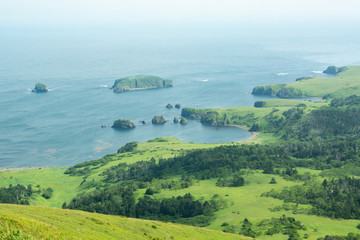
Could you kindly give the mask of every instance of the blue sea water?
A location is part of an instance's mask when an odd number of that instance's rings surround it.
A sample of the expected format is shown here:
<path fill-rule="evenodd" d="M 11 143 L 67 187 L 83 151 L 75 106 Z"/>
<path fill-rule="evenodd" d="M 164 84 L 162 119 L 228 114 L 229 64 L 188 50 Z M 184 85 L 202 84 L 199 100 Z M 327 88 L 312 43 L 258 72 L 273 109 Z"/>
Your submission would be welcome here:
<path fill-rule="evenodd" d="M 54 31 L 35 31 L 20 29 L 1 29 L 0 44 L 0 167 L 41 166 L 68 166 L 81 162 L 99 158 L 106 154 L 115 152 L 121 146 L 130 141 L 142 142 L 161 136 L 176 137 L 185 142 L 211 143 L 230 142 L 248 138 L 251 134 L 243 129 L 227 127 L 214 127 L 204 126 L 198 121 L 189 121 L 188 125 L 173 124 L 172 119 L 176 116 L 180 116 L 181 110 L 164 108 L 169 103 L 180 103 L 184 107 L 204 107 L 208 108 L 240 106 L 252 106 L 256 100 L 267 98 L 251 95 L 252 87 L 263 84 L 291 82 L 301 76 L 323 76 L 320 72 L 329 65 L 354 65 L 360 63 L 360 42 L 358 37 L 346 39 L 335 35 L 330 38 L 319 35 L 308 38 L 257 35 L 253 36 L 232 33 L 220 36 L 208 30 L 207 34 L 152 34 L 150 30 L 145 34 L 135 33 L 129 30 L 105 31 L 89 30 L 85 32 L 64 30 Z M 150 74 L 174 80 L 174 88 L 128 92 L 121 94 L 114 94 L 109 88 L 117 78 L 136 74 Z M 111 128 L 113 121 L 120 118 L 131 119 L 137 126 L 136 130 L 118 131 Z M 51 91 L 45 94 L 35 94 L 30 91 L 38 81 L 47 84 Z M 170 121 L 162 126 L 151 125 L 151 118 L 155 115 L 162 115 Z M 146 120 L 146 125 L 139 124 L 140 120 Z"/>

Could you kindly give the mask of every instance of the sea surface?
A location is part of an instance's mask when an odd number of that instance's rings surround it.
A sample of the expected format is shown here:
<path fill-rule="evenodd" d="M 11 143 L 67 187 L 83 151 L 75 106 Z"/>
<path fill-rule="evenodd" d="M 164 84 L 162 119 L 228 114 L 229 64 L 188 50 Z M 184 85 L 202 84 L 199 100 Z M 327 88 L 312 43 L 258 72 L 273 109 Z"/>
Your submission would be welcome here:
<path fill-rule="evenodd" d="M 0 167 L 43 166 L 69 166 L 81 162 L 100 158 L 106 154 L 116 152 L 118 148 L 131 141 L 143 142 L 162 136 L 176 137 L 185 142 L 210 143 L 232 142 L 248 138 L 252 134 L 240 128 L 203 126 L 199 121 L 193 120 L 186 125 L 172 124 L 173 117 L 181 115 L 180 109 L 166 109 L 165 105 L 179 103 L 184 107 L 213 108 L 239 106 L 253 106 L 254 102 L 268 97 L 253 96 L 251 92 L 254 86 L 264 84 L 293 82 L 296 78 L 304 76 L 325 76 L 320 72 L 330 65 L 355 65 L 360 63 L 360 38 L 345 38 L 334 35 L 330 38 L 319 35 L 312 37 L 286 37 L 282 35 L 266 36 L 257 35 L 253 37 L 238 32 L 219 35 L 208 29 L 206 34 L 174 33 L 168 35 L 157 33 L 126 30 L 63 30 L 1 29 L 0 46 Z M 150 74 L 173 80 L 174 88 L 138 91 L 115 94 L 109 89 L 117 78 L 136 74 Z M 131 119 L 137 126 L 135 130 L 119 131 L 111 128 L 113 121 L 120 118 Z M 45 83 L 51 90 L 45 94 L 35 94 L 30 91 L 37 82 Z M 154 115 L 163 115 L 169 122 L 161 126 L 153 126 L 150 121 Z M 145 125 L 139 124 L 143 120 L 147 121 Z"/>

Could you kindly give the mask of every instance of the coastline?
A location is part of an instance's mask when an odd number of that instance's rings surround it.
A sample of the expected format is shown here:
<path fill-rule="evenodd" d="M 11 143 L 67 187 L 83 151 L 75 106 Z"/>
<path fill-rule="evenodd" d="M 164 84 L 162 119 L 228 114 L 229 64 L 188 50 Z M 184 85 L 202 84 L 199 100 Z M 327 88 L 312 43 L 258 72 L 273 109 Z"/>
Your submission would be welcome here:
<path fill-rule="evenodd" d="M 0 173 L 5 172 L 16 172 L 24 170 L 32 170 L 37 169 L 41 170 L 39 169 L 50 168 L 55 168 L 53 167 L 7 167 L 5 168 L 0 168 Z"/>
<path fill-rule="evenodd" d="M 251 132 L 252 135 L 249 137 L 245 139 L 236 141 L 234 142 L 238 143 L 244 143 L 252 141 L 254 139 L 259 136 L 260 133 L 258 132 Z M 249 128 L 244 127 L 239 125 L 230 124 L 226 124 L 222 126 L 229 127 L 233 127 L 240 128 L 249 132 Z"/>
<path fill-rule="evenodd" d="M 251 141 L 257 137 L 258 137 L 260 133 L 258 132 L 250 132 L 253 134 L 248 138 L 243 140 L 235 141 L 238 143 L 246 143 Z"/>

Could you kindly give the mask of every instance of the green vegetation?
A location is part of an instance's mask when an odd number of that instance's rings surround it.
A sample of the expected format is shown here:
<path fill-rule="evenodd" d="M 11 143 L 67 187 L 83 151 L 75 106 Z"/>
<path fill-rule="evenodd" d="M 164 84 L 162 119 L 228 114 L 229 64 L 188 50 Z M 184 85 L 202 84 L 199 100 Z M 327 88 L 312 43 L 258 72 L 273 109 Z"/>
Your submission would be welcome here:
<path fill-rule="evenodd" d="M 122 147 L 118 149 L 117 153 L 123 153 L 132 152 L 137 148 L 138 144 L 137 142 L 130 142 L 128 143 Z"/>
<path fill-rule="evenodd" d="M 68 202 L 75 196 L 79 193 L 83 191 L 80 185 L 84 178 L 80 176 L 64 175 L 66 168 L 36 168 L 34 169 L 15 171 L 12 170 L 8 171 L 0 172 L 1 187 L 6 187 L 10 185 L 15 186 L 19 184 L 26 186 L 31 185 L 32 191 L 36 193 L 32 195 L 29 199 L 30 205 L 46 206 L 51 207 L 56 207 L 60 208 L 64 202 Z M 40 195 L 48 188 L 53 189 L 52 198 L 47 199 Z"/>
<path fill-rule="evenodd" d="M 7 187 L 0 188 L 0 203 L 7 203 L 20 204 L 29 205 L 29 201 L 34 192 L 31 185 L 29 185 L 26 187 L 19 184 L 15 186 L 10 185 Z"/>
<path fill-rule="evenodd" d="M 129 129 L 134 128 L 136 127 L 134 123 L 133 124 L 130 120 L 124 119 L 117 119 L 119 120 L 115 120 L 112 126 L 112 128 L 123 129 Z"/>
<path fill-rule="evenodd" d="M 43 93 L 48 92 L 48 88 L 45 84 L 39 83 L 38 82 L 35 86 L 35 88 L 31 91 L 34 92 L 39 93 Z"/>
<path fill-rule="evenodd" d="M 173 138 L 160 138 L 144 143 L 139 143 L 134 151 L 116 154 L 108 155 L 102 159 L 89 162 L 75 169 L 80 170 L 89 168 L 88 172 L 84 175 L 79 176 L 63 175 L 64 169 L 56 173 L 57 168 L 29 170 L 17 172 L 5 172 L 0 174 L 2 182 L 16 181 L 35 182 L 44 182 L 44 188 L 52 187 L 54 191 L 53 197 L 47 200 L 41 197 L 34 200 L 37 205 L 50 205 L 50 201 L 57 199 L 65 199 L 57 193 L 66 194 L 70 191 L 73 199 L 77 193 L 85 193 L 103 189 L 126 181 L 116 183 L 104 182 L 106 175 L 98 176 L 106 170 L 123 163 L 131 164 L 141 160 L 155 158 L 160 164 L 160 159 L 178 156 L 185 160 L 186 156 L 180 157 L 185 150 L 196 149 L 204 149 L 191 153 L 188 163 L 191 171 L 195 159 L 201 159 L 205 160 L 209 158 L 210 162 L 200 162 L 194 167 L 207 166 L 208 170 L 204 169 L 198 174 L 193 175 L 192 180 L 180 177 L 175 165 L 171 171 L 166 170 L 162 178 L 156 178 L 134 191 L 136 199 L 144 196 L 148 188 L 154 189 L 153 196 L 158 200 L 167 199 L 191 193 L 195 200 L 203 202 L 211 200 L 214 194 L 218 195 L 218 201 L 222 202 L 223 207 L 215 212 L 207 228 L 218 230 L 226 230 L 221 225 L 225 222 L 236 229 L 235 233 L 239 235 L 243 219 L 247 218 L 254 225 L 251 229 L 257 233 L 262 232 L 257 238 L 269 240 L 270 236 L 265 234 L 270 225 L 265 228 L 258 226 L 262 221 L 280 217 L 284 214 L 288 217 L 292 217 L 303 224 L 307 230 L 298 230 L 300 236 L 308 234 L 312 240 L 327 235 L 346 235 L 351 232 L 359 233 L 356 227 L 360 222 L 356 220 L 336 220 L 307 214 L 308 206 L 299 204 L 297 210 L 285 210 L 282 200 L 272 198 L 260 197 L 261 194 L 273 188 L 277 191 L 281 191 L 286 186 L 302 185 L 302 176 L 306 176 L 306 172 L 310 173 L 313 180 L 317 179 L 322 170 L 313 170 L 308 168 L 329 169 L 339 167 L 339 163 L 351 164 L 353 158 L 347 153 L 351 149 L 356 149 L 356 145 L 347 145 L 347 150 L 343 148 L 344 143 L 338 143 L 337 146 L 319 145 L 312 146 L 312 143 L 302 143 L 297 145 L 289 144 L 277 149 L 272 146 L 250 146 L 238 144 L 225 144 L 226 146 L 213 150 L 216 145 L 183 143 Z M 228 156 L 236 162 L 238 158 L 248 159 L 246 165 L 237 172 L 223 171 L 225 175 L 218 174 L 215 178 L 211 172 L 207 174 L 209 169 L 216 173 L 216 169 L 223 169 L 216 164 L 224 164 L 224 166 L 232 166 L 233 162 L 223 163 L 223 159 L 227 158 L 229 150 L 234 152 Z M 219 178 L 231 180 L 236 174 L 244 178 L 245 185 L 238 187 L 220 187 L 216 185 Z M 268 156 L 281 160 L 273 166 L 275 174 L 263 174 L 263 165 L 270 165 L 261 161 Z M 291 177 L 286 174 L 286 169 L 277 166 L 287 166 L 281 162 L 286 159 L 292 168 L 296 165 L 297 173 Z M 260 170 L 248 170 L 247 168 L 253 169 L 252 164 L 253 158 L 258 160 Z M 288 239 L 281 233 L 272 235 L 272 239 Z M 65 202 L 70 203 L 72 198 L 68 198 L 55 206 L 60 207 Z M 350 159 L 346 161 L 332 161 L 328 163 L 328 159 L 338 159 Z M 128 184 L 141 184 L 136 180 L 128 182 Z M 269 184 L 272 178 L 276 178 L 276 184 Z M 276 156 L 280 153 L 288 154 L 288 152 L 292 152 L 291 156 L 282 155 Z M 280 206 L 279 210 L 274 212 L 272 208 Z M 88 180 L 84 184 L 80 185 L 84 178 Z M 57 183 L 62 180 L 61 184 L 55 185 L 51 182 Z M 72 184 L 70 179 L 78 179 Z M 308 158 L 314 155 L 313 162 Z M 246 156 L 249 151 L 254 155 Z M 98 215 L 106 218 L 110 216 Z M 305 165 L 307 169 L 300 168 Z M 284 170 L 285 175 L 281 175 Z M 291 170 L 287 174 L 292 174 Z M 68 189 L 64 193 L 64 188 Z M 195 168 L 194 173 L 198 172 Z"/>
<path fill-rule="evenodd" d="M 317 102 L 305 101 L 290 99 L 272 99 L 270 100 L 264 100 L 256 101 L 254 105 L 254 107 L 261 108 L 268 108 L 287 107 L 303 107 L 316 108 L 318 107 L 327 105 L 327 103 L 325 102 Z"/>
<path fill-rule="evenodd" d="M 321 184 L 317 182 L 308 181 L 302 186 L 294 186 L 290 188 L 285 188 L 280 192 L 272 191 L 264 194 L 264 196 L 277 198 L 285 201 L 286 202 L 292 202 L 304 204 L 310 204 L 314 207 L 308 213 L 336 218 L 353 219 L 360 219 L 359 204 L 359 197 L 360 180 L 348 177 L 345 178 L 333 179 L 330 181 L 324 180 Z"/>
<path fill-rule="evenodd" d="M 307 96 L 325 98 L 335 98 L 346 97 L 354 94 L 359 95 L 360 83 L 360 66 L 351 66 L 345 67 L 339 69 L 335 67 L 331 68 L 328 73 L 337 75 L 330 78 L 319 77 L 315 77 L 311 79 L 297 81 L 293 83 L 287 84 L 277 84 L 260 86 L 253 88 L 253 94 L 258 94 L 275 96 L 282 97 L 302 97 Z"/>
<path fill-rule="evenodd" d="M 52 188 L 48 188 L 46 189 L 45 189 L 41 196 L 46 199 L 50 199 L 52 197 L 53 193 L 53 189 Z"/>
<path fill-rule="evenodd" d="M 138 90 L 156 88 L 163 88 L 172 87 L 173 85 L 172 80 L 169 80 L 163 79 L 159 77 L 147 75 L 134 75 L 136 76 L 131 76 L 122 78 L 115 81 L 113 86 L 112 87 L 113 91 L 117 93 L 126 92 L 124 91 Z"/>
<path fill-rule="evenodd" d="M 144 220 L 99 214 L 80 211 L 41 207 L 0 204 L 0 239 L 99 239 L 125 239 L 129 240 L 138 239 L 187 239 L 191 238 L 202 239 L 249 239 L 247 238 L 217 231 L 163 222 Z"/>
<path fill-rule="evenodd" d="M 124 216 L 148 219 L 168 221 L 188 224 L 198 226 L 204 226 L 208 225 L 212 217 L 214 211 L 220 209 L 216 196 L 209 201 L 201 202 L 188 193 L 183 196 L 179 196 L 160 200 L 149 196 L 145 196 L 135 200 L 134 190 L 130 188 L 114 187 L 102 190 L 97 190 L 91 193 L 92 194 L 81 195 L 73 199 L 68 205 L 64 203 L 62 208 L 76 209 L 85 211 Z M 145 195 L 152 195 L 155 193 L 148 189 Z"/>

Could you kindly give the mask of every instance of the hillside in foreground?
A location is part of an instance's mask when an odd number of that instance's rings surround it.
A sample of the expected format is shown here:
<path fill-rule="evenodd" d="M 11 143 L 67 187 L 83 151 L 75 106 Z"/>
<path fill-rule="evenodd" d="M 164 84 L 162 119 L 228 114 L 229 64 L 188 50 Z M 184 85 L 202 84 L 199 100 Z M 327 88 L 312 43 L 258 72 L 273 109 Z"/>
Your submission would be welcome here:
<path fill-rule="evenodd" d="M 71 210 L 66 210 L 54 208 L 0 204 L 0 239 L 127 239 L 131 240 L 138 239 L 227 239 L 249 239 L 249 238 L 206 229 L 169 223 L 114 216 Z"/>

